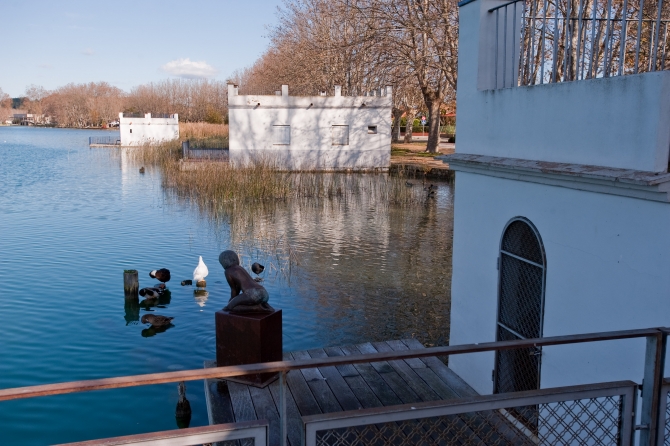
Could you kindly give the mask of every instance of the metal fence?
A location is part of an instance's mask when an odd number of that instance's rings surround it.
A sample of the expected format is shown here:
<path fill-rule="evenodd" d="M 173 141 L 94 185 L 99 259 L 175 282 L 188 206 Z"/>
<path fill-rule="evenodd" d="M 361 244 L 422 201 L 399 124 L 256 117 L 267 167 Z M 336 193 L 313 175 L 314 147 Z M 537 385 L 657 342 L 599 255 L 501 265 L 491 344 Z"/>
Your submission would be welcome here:
<path fill-rule="evenodd" d="M 186 160 L 229 160 L 229 152 L 228 147 L 211 147 L 205 142 L 201 142 L 197 145 L 191 146 L 190 141 L 188 140 L 182 142 L 182 158 Z M 218 145 L 217 143 L 212 145 Z"/>
<path fill-rule="evenodd" d="M 668 69 L 668 36 L 670 20 L 670 0 L 657 0 L 515 0 L 489 10 L 494 15 L 495 27 L 495 58 L 496 88 L 502 88 L 634 74 Z"/>
<path fill-rule="evenodd" d="M 95 145 L 93 144 L 102 145 L 120 145 L 121 141 L 120 136 L 93 136 L 89 138 L 89 145 Z"/>
<path fill-rule="evenodd" d="M 507 445 L 630 445 L 632 440 L 634 403 L 638 385 L 630 381 L 618 382 L 475 397 L 466 401 L 456 400 L 422 403 L 376 409 L 368 409 L 302 417 L 304 425 L 303 444 L 310 446 L 341 445 L 345 446 L 384 445 L 420 445 L 482 444 L 494 446 Z M 519 421 L 520 412 L 523 419 L 534 418 L 538 421 L 531 425 Z"/>
<path fill-rule="evenodd" d="M 383 425 L 410 419 L 448 417 L 436 424 L 441 429 L 445 424 L 452 429 L 476 432 L 485 437 L 491 433 L 485 444 L 508 444 L 494 439 L 505 433 L 514 433 L 517 439 L 529 440 L 534 444 L 600 444 L 595 439 L 599 437 L 612 440 L 606 444 L 627 444 L 633 421 L 638 417 L 641 423 L 637 426 L 640 444 L 647 445 L 663 444 L 663 436 L 657 441 L 657 434 L 665 430 L 667 407 L 667 392 L 662 395 L 662 390 L 670 386 L 663 378 L 668 328 L 643 329 L 550 337 L 384 352 L 351 356 L 331 357 L 199 369 L 69 382 L 5 389 L 0 389 L 0 401 L 100 390 L 216 378 L 220 379 L 265 373 L 279 372 L 279 388 L 278 403 L 280 440 L 282 445 L 286 444 L 287 415 L 286 402 L 286 376 L 288 371 L 355 364 L 510 350 L 526 350 L 532 347 L 543 347 L 642 338 L 646 338 L 645 359 L 641 390 L 641 405 L 633 411 L 631 404 L 635 390 L 640 387 L 631 382 L 605 383 L 583 386 L 536 390 L 466 398 L 408 406 L 391 406 L 378 409 L 379 418 L 363 421 L 359 417 L 352 425 L 376 425 L 367 435 L 374 435 Z M 417 416 L 415 411 L 442 406 L 452 408 L 438 414 L 423 412 L 425 416 Z M 422 421 L 421 431 L 433 429 L 436 435 L 442 435 L 430 426 L 430 421 Z M 531 410 L 533 416 L 517 417 L 518 413 Z M 412 423 L 402 428 L 405 436 L 412 427 Z M 345 414 L 354 419 L 364 411 Z M 136 435 L 125 438 L 127 443 L 141 437 Z M 414 414 L 408 417 L 408 410 Z"/>

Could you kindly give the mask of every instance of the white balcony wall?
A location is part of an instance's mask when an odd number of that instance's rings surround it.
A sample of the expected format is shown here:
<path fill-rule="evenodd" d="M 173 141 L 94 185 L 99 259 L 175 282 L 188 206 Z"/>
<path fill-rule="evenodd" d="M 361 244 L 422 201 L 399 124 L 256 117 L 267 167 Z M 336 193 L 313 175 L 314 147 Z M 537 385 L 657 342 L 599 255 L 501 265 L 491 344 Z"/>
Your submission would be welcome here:
<path fill-rule="evenodd" d="M 496 67 L 496 38 L 495 15 L 487 10 L 506 2 L 498 0 L 479 0 L 463 5 L 460 9 L 458 108 L 458 152 L 463 153 L 556 162 L 604 166 L 655 172 L 667 171 L 670 142 L 670 75 L 668 71 L 524 87 L 500 88 L 503 55 L 502 42 L 498 46 L 498 62 Z M 507 68 L 518 63 L 518 49 L 514 52 L 508 43 Z M 499 43 L 503 31 L 499 25 Z"/>

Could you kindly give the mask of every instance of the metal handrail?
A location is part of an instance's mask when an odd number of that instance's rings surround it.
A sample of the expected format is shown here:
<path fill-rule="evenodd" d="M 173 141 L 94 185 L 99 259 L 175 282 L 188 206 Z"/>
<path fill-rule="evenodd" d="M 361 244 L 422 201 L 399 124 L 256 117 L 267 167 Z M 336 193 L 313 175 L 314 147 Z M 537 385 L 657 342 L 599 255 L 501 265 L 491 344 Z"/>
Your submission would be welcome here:
<path fill-rule="evenodd" d="M 647 337 L 670 333 L 670 329 L 662 327 L 654 328 L 547 337 L 541 338 L 507 341 L 491 342 L 427 348 L 419 350 L 409 350 L 347 356 L 273 362 L 180 371 L 136 375 L 30 386 L 5 389 L 0 390 L 0 401 L 109 389 L 197 380 L 223 378 L 263 373 L 282 372 L 311 368 L 438 356 L 444 356 L 502 350 L 517 349 L 527 347 L 538 347 Z"/>

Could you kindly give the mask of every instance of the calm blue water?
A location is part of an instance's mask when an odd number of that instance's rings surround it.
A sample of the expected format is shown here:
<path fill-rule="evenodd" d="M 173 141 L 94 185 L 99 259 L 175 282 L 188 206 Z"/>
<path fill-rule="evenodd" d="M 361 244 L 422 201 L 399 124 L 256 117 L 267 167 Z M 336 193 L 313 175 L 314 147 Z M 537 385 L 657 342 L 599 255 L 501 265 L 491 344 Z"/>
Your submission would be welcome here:
<path fill-rule="evenodd" d="M 283 309 L 285 351 L 412 336 L 430 344 L 447 342 L 452 220 L 452 189 L 442 183 L 436 199 L 405 209 L 381 207 L 369 196 L 358 200 L 282 203 L 255 216 L 251 238 L 231 229 L 232 218 L 215 218 L 163 189 L 159 171 L 148 168 L 144 175 L 116 149 L 88 149 L 88 137 L 102 134 L 97 131 L 0 127 L 0 388 L 196 368 L 215 356 L 214 313 L 226 304 L 230 292 L 217 259 L 220 252 L 231 247 L 241 251 L 245 264 L 258 259 L 270 266 L 264 275 L 272 306 Z M 171 384 L 0 402 L 0 444 L 51 444 L 175 428 L 176 384 Z M 139 269 L 141 287 L 157 283 L 147 273 L 162 266 L 172 270 L 171 295 L 157 308 L 124 308 L 122 278 L 124 269 Z M 200 254 L 209 268 L 207 299 L 195 299 L 192 287 L 180 287 L 179 282 L 190 277 Z M 187 383 L 187 395 L 194 411 L 191 426 L 208 424 L 202 382 Z M 172 329 L 154 335 L 136 320 L 147 311 L 176 317 Z M 280 258 L 287 246 L 297 254 L 297 264 Z"/>

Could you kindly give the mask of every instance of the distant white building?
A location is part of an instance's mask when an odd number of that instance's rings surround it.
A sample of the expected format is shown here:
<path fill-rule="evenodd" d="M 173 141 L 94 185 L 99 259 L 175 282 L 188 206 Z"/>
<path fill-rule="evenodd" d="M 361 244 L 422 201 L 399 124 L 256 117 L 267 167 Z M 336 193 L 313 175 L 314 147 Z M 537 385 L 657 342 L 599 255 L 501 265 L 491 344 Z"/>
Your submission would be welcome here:
<path fill-rule="evenodd" d="M 503 0 L 465 0 L 459 6 L 458 141 L 455 154 L 444 157 L 456 174 L 450 344 L 463 344 L 663 326 L 670 326 L 670 175 L 668 168 L 670 141 L 670 71 L 658 71 L 635 74 L 616 72 L 621 51 L 611 52 L 608 68 L 595 67 L 599 77 L 583 75 L 604 56 L 578 55 L 576 77 L 562 79 L 563 65 L 552 65 L 551 58 L 534 68 L 520 47 L 522 20 L 523 2 L 517 5 Z M 639 383 L 643 375 L 645 343 L 644 339 L 575 345 L 452 356 L 448 365 L 481 394 L 630 379 Z M 634 63 L 635 32 L 626 48 L 628 65 Z M 571 58 L 590 48 L 576 41 Z M 537 34 L 525 41 L 538 45 L 543 35 Z M 544 55 L 564 48 L 547 44 Z M 542 17 L 538 19 L 530 30 L 542 30 Z M 609 40 L 603 48 L 620 48 L 618 43 Z M 535 71 L 520 69 L 520 59 Z"/>
<path fill-rule="evenodd" d="M 151 144 L 168 141 L 179 139 L 179 127 L 178 114 L 162 114 L 153 116 L 149 113 L 145 114 L 127 113 L 119 113 L 119 128 L 122 146 L 130 146 L 146 144 Z"/>
<path fill-rule="evenodd" d="M 13 121 L 20 125 L 32 125 L 41 124 L 39 125 L 49 124 L 51 121 L 51 117 L 43 114 L 22 113 L 13 114 Z"/>
<path fill-rule="evenodd" d="M 341 95 L 341 87 L 336 86 L 334 96 L 289 96 L 287 85 L 282 86 L 282 90 L 275 95 L 238 95 L 238 86 L 228 85 L 230 156 L 232 162 L 243 163 L 251 159 L 265 158 L 289 170 L 349 170 L 388 169 L 390 162 L 391 125 L 391 86 L 368 96 L 346 97 Z"/>

